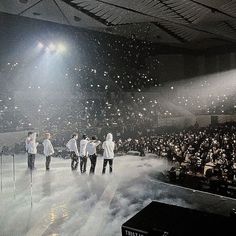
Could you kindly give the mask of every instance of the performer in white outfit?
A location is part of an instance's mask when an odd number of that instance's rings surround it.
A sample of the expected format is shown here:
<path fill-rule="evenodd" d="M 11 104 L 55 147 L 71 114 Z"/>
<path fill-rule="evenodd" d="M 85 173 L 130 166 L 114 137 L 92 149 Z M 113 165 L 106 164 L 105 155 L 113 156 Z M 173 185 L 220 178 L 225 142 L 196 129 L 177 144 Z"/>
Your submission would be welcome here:
<path fill-rule="evenodd" d="M 90 140 L 88 144 L 87 145 L 87 150 L 88 156 L 91 162 L 90 173 L 89 173 L 90 175 L 95 173 L 95 169 L 97 160 L 97 150 L 96 150 L 98 145 L 102 142 L 99 141 L 95 139 L 97 138 L 94 136 L 93 135 L 91 142 Z"/>
<path fill-rule="evenodd" d="M 73 134 L 71 139 L 70 139 L 66 145 L 66 146 L 69 150 L 70 151 L 71 163 L 71 169 L 73 170 L 77 170 L 78 164 L 78 160 L 79 154 L 77 146 L 77 142 L 78 136 L 77 134 Z"/>
<path fill-rule="evenodd" d="M 36 142 L 36 138 L 37 134 L 35 133 L 34 132 L 31 136 L 30 141 L 28 145 L 29 162 L 29 167 L 31 170 L 35 169 L 35 157 L 37 153 L 37 150 L 38 142 Z"/>
<path fill-rule="evenodd" d="M 103 142 L 102 147 L 104 149 L 103 156 L 104 160 L 102 174 L 105 174 L 106 170 L 107 163 L 109 162 L 109 172 L 112 173 L 113 169 L 113 161 L 114 155 L 115 143 L 113 141 L 113 135 L 110 133 L 108 133 L 106 139 L 107 140 Z"/>
<path fill-rule="evenodd" d="M 87 157 L 87 148 L 86 150 L 87 146 L 88 142 L 89 142 L 87 136 L 85 135 L 83 135 L 82 140 L 80 142 L 80 169 L 82 174 L 86 173 Z"/>
<path fill-rule="evenodd" d="M 50 140 L 51 135 L 49 134 L 51 133 L 46 133 L 45 136 L 45 140 L 43 142 L 44 150 L 44 154 L 46 157 L 46 161 L 45 166 L 46 164 L 46 170 L 50 170 L 50 167 L 51 157 L 54 153 L 54 149 L 52 144 Z"/>
<path fill-rule="evenodd" d="M 27 158 L 28 168 L 30 168 L 30 159 L 28 151 L 29 147 L 29 145 L 31 138 L 32 132 L 28 132 L 28 135 L 25 141 L 25 149 L 27 153 Z"/>

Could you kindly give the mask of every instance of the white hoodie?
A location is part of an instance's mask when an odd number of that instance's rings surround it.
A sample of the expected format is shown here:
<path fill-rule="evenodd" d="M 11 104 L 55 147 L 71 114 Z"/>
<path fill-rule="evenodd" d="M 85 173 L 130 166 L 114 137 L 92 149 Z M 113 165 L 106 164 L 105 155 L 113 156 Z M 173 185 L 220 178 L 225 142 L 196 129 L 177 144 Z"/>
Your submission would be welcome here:
<path fill-rule="evenodd" d="M 44 155 L 46 156 L 50 156 L 54 153 L 54 149 L 50 140 L 49 139 L 45 139 L 43 142 L 44 150 Z"/>
<path fill-rule="evenodd" d="M 108 133 L 106 139 L 107 140 L 103 142 L 102 147 L 104 149 L 103 156 L 104 159 L 113 159 L 114 157 L 114 153 L 115 143 L 111 140 L 113 140 L 113 137 L 111 133 Z"/>
<path fill-rule="evenodd" d="M 33 133 L 31 136 L 31 138 L 28 145 L 28 153 L 33 154 L 37 154 L 37 150 L 38 142 L 36 142 L 36 133 Z"/>

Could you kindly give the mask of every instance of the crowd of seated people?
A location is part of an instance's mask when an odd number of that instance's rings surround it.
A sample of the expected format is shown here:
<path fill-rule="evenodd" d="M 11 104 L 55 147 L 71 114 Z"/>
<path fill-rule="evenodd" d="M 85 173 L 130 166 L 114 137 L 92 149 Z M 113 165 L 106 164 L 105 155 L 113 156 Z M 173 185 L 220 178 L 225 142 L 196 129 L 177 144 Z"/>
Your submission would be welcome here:
<path fill-rule="evenodd" d="M 64 73 L 61 73 L 61 81 L 67 82 L 70 92 L 67 94 L 64 102 L 58 102 L 58 86 L 61 83 L 52 84 L 52 88 L 44 87 L 44 84 L 40 84 L 41 79 L 32 85 L 32 80 L 30 76 L 23 80 L 21 88 L 26 97 L 28 96 L 28 102 L 24 103 L 19 103 L 19 99 L 14 96 L 15 92 L 11 87 L 14 80 L 5 80 L 6 85 L 1 88 L 0 95 L 0 132 L 5 132 L 37 128 L 48 131 L 54 132 L 62 130 L 65 131 L 72 131 L 77 130 L 85 132 L 92 127 L 106 128 L 108 127 L 112 129 L 118 127 L 123 129 L 134 130 L 140 127 L 147 129 L 157 125 L 157 121 L 160 117 L 169 118 L 183 115 L 182 110 L 184 109 L 194 114 L 230 114 L 234 113 L 236 108 L 234 92 L 225 87 L 226 94 L 219 94 L 217 92 L 205 92 L 210 86 L 207 82 L 189 85 L 185 81 L 182 86 L 176 82 L 172 82 L 170 87 L 167 82 L 162 85 L 158 83 L 157 78 L 154 78 L 147 74 L 133 71 L 130 73 L 115 68 L 109 67 L 104 71 L 91 66 L 79 66 L 74 65 L 65 69 Z M 21 62 L 7 63 L 3 71 L 3 75 L 11 74 L 13 78 L 21 68 Z M 151 96 L 146 96 L 145 90 L 150 88 L 155 88 L 155 93 Z M 165 100 L 175 105 L 175 109 L 167 103 L 164 102 Z M 199 95 L 193 93 L 191 91 L 199 91 Z M 206 88 L 201 94 L 200 88 Z M 181 90 L 181 97 L 180 90 L 184 85 L 185 90 Z M 37 96 L 30 96 L 36 92 Z M 169 90 L 165 91 L 168 86 Z"/>
<path fill-rule="evenodd" d="M 235 91 L 236 85 L 233 81 L 229 82 L 228 78 L 225 79 L 225 83 L 222 83 L 222 80 L 217 80 L 216 76 L 216 80 L 212 79 L 206 80 L 200 79 L 196 81 L 192 80 L 188 81 L 177 82 L 172 88 L 171 93 L 170 91 L 171 97 L 171 102 L 178 106 L 182 107 L 196 115 L 203 115 L 216 114 L 220 115 L 225 114 L 234 114 L 236 106 L 235 100 L 236 96 Z"/>
<path fill-rule="evenodd" d="M 53 100 L 42 101 L 37 96 L 34 101 L 31 97 L 29 101 L 19 102 L 16 98 L 12 97 L 10 103 L 3 99 L 0 113 L 0 119 L 2 120 L 0 128 L 0 132 L 7 132 L 28 129 L 32 129 L 32 127 L 38 127 L 39 123 L 42 130 L 49 130 L 52 132 L 58 131 L 84 129 L 84 132 L 91 127 L 127 127 L 131 130 L 141 126 L 150 127 L 157 122 L 157 118 L 160 114 L 164 114 L 167 109 L 156 99 L 148 99 L 141 95 L 139 96 L 128 93 L 121 93 L 117 94 L 113 93 L 110 97 L 104 96 L 100 94 L 93 98 L 88 96 L 74 95 L 69 95 L 60 105 L 57 100 Z M 32 105 L 32 101 L 35 103 Z"/>
<path fill-rule="evenodd" d="M 13 96 L 10 94 L 1 93 L 0 96 L 0 132 L 7 132 L 23 130 L 27 130 L 32 128 L 30 123 L 28 117 L 23 114 L 20 109 L 15 103 Z"/>
<path fill-rule="evenodd" d="M 89 96 L 74 95 L 70 97 L 68 96 L 65 103 L 60 104 L 55 100 L 44 105 L 39 98 L 34 107 L 34 112 L 25 112 L 26 109 L 14 101 L 14 97 L 9 95 L 0 99 L 0 132 L 5 132 L 30 129 L 36 124 L 32 124 L 32 120 L 40 122 L 41 129 L 53 131 L 60 130 L 75 130 L 83 128 L 85 133 L 90 127 L 122 127 L 133 130 L 139 127 L 149 128 L 157 125 L 157 123 L 159 118 L 168 118 L 181 116 L 177 109 L 173 109 L 161 101 L 158 96 L 155 98 L 149 98 L 142 94 L 131 94 L 133 93 L 120 92 L 119 94 L 113 93 L 109 97 L 105 96 L 101 93 L 93 98 L 89 98 Z M 232 114 L 232 105 L 224 105 L 224 110 L 222 110 L 221 105 L 217 108 L 221 114 Z M 209 110 L 208 114 L 216 114 L 212 107 L 212 110 Z M 189 108 L 186 108 L 191 111 L 192 104 L 188 104 Z M 203 111 L 198 114 L 205 114 Z M 231 113 L 226 111 L 231 109 Z M 34 116 L 30 117 L 33 113 Z"/>
<path fill-rule="evenodd" d="M 168 159 L 166 160 L 172 165 L 171 172 L 176 180 L 177 172 L 182 180 L 187 176 L 199 176 L 197 177 L 210 181 L 215 187 L 221 184 L 226 185 L 236 183 L 236 123 L 231 122 L 205 128 L 199 128 L 196 126 L 186 130 L 157 136 L 146 136 L 127 140 L 120 143 L 120 148 L 126 151 L 131 150 L 138 150 L 141 156 L 145 149 L 147 152 L 156 154 L 158 158 Z"/>
<path fill-rule="evenodd" d="M 236 105 L 234 102 L 236 98 L 236 96 L 234 95 L 226 95 L 210 94 L 206 97 L 196 96 L 177 96 L 177 100 L 176 97 L 173 101 L 176 105 L 180 106 L 196 115 L 200 115 L 219 114 L 217 115 L 226 114 L 234 114 L 235 112 Z"/>

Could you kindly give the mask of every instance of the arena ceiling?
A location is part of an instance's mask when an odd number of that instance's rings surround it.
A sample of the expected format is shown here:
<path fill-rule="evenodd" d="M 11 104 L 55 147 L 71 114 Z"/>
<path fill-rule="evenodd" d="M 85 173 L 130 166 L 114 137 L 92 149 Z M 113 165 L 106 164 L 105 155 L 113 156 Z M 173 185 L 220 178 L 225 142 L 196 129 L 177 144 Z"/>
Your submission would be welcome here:
<path fill-rule="evenodd" d="M 54 22 L 97 31 L 104 32 L 129 38 L 136 38 L 142 40 L 148 40 L 155 43 L 161 43 L 187 45 L 215 46 L 225 44 L 231 44 L 236 42 L 236 0 L 0 0 L 0 12 L 12 14 L 25 17 Z"/>

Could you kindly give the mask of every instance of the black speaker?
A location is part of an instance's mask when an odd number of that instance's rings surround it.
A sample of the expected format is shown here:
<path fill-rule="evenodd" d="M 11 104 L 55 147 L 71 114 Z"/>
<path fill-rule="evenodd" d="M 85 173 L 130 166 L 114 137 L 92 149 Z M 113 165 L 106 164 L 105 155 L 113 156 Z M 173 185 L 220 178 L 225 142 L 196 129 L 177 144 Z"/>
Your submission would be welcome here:
<path fill-rule="evenodd" d="M 225 236 L 236 235 L 236 229 L 235 224 L 236 222 L 235 217 L 230 216 L 225 216 L 182 207 L 154 201 L 122 225 L 122 236 L 189 236 Z"/>

